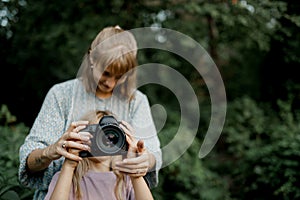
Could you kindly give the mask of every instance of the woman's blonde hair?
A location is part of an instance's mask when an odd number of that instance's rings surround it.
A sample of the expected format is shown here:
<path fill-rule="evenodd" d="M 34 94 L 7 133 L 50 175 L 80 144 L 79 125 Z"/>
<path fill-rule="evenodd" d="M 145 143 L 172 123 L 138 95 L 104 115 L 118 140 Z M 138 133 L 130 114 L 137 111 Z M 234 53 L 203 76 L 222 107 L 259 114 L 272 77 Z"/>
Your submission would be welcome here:
<path fill-rule="evenodd" d="M 79 73 L 79 77 L 82 81 L 87 91 L 95 93 L 97 88 L 98 83 L 100 76 L 98 80 L 94 80 L 93 73 L 94 69 L 100 70 L 101 74 L 103 73 L 106 68 L 110 68 L 112 73 L 115 75 L 118 74 L 126 74 L 126 78 L 124 82 L 120 84 L 115 88 L 114 93 L 122 96 L 126 98 L 131 99 L 134 90 L 136 85 L 136 72 L 135 68 L 137 65 L 137 61 L 136 57 L 137 51 L 137 46 L 136 41 L 133 35 L 128 31 L 123 30 L 118 26 L 113 27 L 107 27 L 100 31 L 92 43 L 88 51 L 85 55 L 82 62 Z"/>
<path fill-rule="evenodd" d="M 91 166 L 91 162 L 94 162 L 87 158 L 83 158 L 78 164 L 75 170 L 73 178 L 73 186 L 75 194 L 76 199 L 80 200 L 82 197 L 82 192 L 80 187 L 80 183 L 82 179 L 82 178 L 89 170 Z M 117 200 L 124 200 L 125 194 L 124 196 L 125 188 L 125 178 L 124 174 L 120 173 L 119 171 L 113 170 L 113 171 L 116 176 L 116 184 L 114 190 L 115 195 Z M 113 114 L 108 111 L 92 111 L 84 116 L 81 120 L 86 120 L 90 122 L 90 124 L 94 124 L 98 123 L 101 118 L 106 115 L 111 115 Z M 123 156 L 112 156 L 110 165 L 111 169 L 113 169 L 116 162 L 121 160 Z"/>

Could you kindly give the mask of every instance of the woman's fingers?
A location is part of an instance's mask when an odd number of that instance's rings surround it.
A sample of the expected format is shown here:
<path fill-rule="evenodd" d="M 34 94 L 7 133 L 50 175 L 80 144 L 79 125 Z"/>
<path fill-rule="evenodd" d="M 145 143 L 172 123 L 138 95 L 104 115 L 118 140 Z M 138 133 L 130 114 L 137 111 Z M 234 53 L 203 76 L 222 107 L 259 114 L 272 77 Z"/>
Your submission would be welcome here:
<path fill-rule="evenodd" d="M 89 147 L 91 143 L 90 139 L 93 137 L 89 132 L 81 131 L 85 128 L 88 123 L 88 121 L 78 121 L 76 122 L 72 122 L 70 127 L 68 131 L 64 133 L 60 140 L 57 143 L 58 147 L 56 148 L 58 153 L 66 158 L 70 159 L 71 160 L 78 161 L 82 159 L 78 156 L 80 151 L 90 151 L 90 147 Z"/>
<path fill-rule="evenodd" d="M 90 140 L 93 136 L 88 132 L 77 132 L 79 133 L 73 132 L 67 132 L 61 137 L 60 141 L 61 139 L 60 145 L 66 141 L 80 141 L 78 142 L 89 144 L 90 142 Z"/>
<path fill-rule="evenodd" d="M 71 127 L 75 128 L 79 126 L 85 126 L 89 124 L 89 122 L 87 121 L 76 121 L 71 123 Z"/>
<path fill-rule="evenodd" d="M 89 147 L 90 142 L 84 143 L 82 143 L 79 141 L 66 140 L 63 144 L 64 144 L 64 148 L 63 146 L 60 151 L 60 155 L 64 156 L 66 158 L 71 160 L 78 161 L 82 160 L 80 156 L 79 157 L 79 152 L 82 151 L 90 151 L 90 145 Z"/>
<path fill-rule="evenodd" d="M 78 154 L 80 153 L 73 153 L 75 152 L 71 153 L 67 151 L 63 151 L 61 152 L 62 156 L 63 156 L 68 159 L 76 161 L 81 161 L 82 159 Z"/>
<path fill-rule="evenodd" d="M 58 141 L 51 145 L 45 150 L 45 154 L 49 159 L 54 160 L 55 160 L 63 156 L 70 159 L 77 160 L 79 159 L 79 157 L 67 151 L 72 148 L 80 150 L 87 150 L 89 151 L 90 140 L 92 137 L 91 133 L 85 132 L 80 132 L 88 125 L 88 121 L 75 121 L 77 122 L 72 122 L 69 128 L 61 137 Z"/>
<path fill-rule="evenodd" d="M 135 177 L 144 176 L 147 172 L 149 168 L 149 162 L 148 155 L 145 153 L 141 155 L 142 156 L 131 158 L 127 158 L 122 161 L 116 163 L 115 169 L 119 171 Z"/>
<path fill-rule="evenodd" d="M 73 152 L 71 151 L 69 150 L 71 149 L 75 149 L 85 151 L 89 151 L 90 149 L 90 148 L 87 144 L 83 143 L 81 143 L 74 141 L 68 140 L 70 141 L 65 141 L 63 144 L 64 147 L 62 147 L 70 152 Z"/>

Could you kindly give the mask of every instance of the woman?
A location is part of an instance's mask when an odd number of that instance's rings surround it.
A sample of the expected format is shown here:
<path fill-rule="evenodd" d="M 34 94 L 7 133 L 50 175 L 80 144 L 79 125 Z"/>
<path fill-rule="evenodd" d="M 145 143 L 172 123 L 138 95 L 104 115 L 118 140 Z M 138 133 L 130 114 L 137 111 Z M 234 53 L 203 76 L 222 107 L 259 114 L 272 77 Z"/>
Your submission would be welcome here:
<path fill-rule="evenodd" d="M 77 78 L 61 83 L 54 85 L 49 91 L 46 96 L 40 111 L 29 133 L 20 149 L 20 157 L 19 178 L 21 183 L 26 186 L 35 189 L 34 199 L 43 199 L 47 191 L 50 182 L 54 174 L 61 169 L 64 157 L 71 160 L 78 161 L 83 159 L 67 151 L 65 147 L 87 150 L 85 146 L 75 141 L 87 142 L 88 139 L 72 132 L 73 129 L 79 129 L 88 124 L 84 121 L 78 121 L 84 114 L 92 110 L 108 110 L 116 115 L 121 119 L 131 124 L 136 132 L 137 139 L 144 139 L 146 150 L 137 157 L 126 159 L 118 164 L 119 170 L 125 173 L 129 173 L 138 177 L 144 174 L 147 182 L 150 187 L 155 186 L 158 180 L 158 172 L 162 163 L 160 144 L 154 125 L 147 97 L 142 93 L 135 89 L 136 76 L 135 69 L 137 65 L 136 55 L 137 51 L 136 41 L 132 34 L 117 26 L 104 28 L 95 38 L 83 59 Z"/>

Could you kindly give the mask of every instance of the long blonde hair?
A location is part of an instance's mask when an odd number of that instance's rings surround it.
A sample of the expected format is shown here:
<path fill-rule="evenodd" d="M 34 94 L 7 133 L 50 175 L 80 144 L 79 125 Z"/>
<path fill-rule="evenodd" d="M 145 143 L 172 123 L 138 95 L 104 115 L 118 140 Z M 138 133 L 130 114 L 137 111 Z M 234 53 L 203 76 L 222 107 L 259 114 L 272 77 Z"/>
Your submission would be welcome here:
<path fill-rule="evenodd" d="M 137 65 L 137 61 L 136 57 L 137 51 L 137 46 L 136 41 L 133 35 L 128 31 L 123 30 L 118 26 L 113 27 L 107 27 L 102 30 L 99 33 L 93 41 L 88 51 L 84 57 L 79 71 L 78 76 L 83 83 L 87 91 L 95 93 L 98 85 L 98 81 L 93 79 L 93 69 L 96 68 L 102 72 L 107 68 L 111 69 L 113 74 L 126 74 L 126 80 L 115 88 L 116 90 L 114 94 L 120 95 L 128 99 L 132 99 L 133 91 L 136 85 L 136 72 L 135 68 Z"/>
<path fill-rule="evenodd" d="M 82 179 L 83 176 L 88 172 L 91 167 L 93 161 L 92 161 L 87 158 L 83 158 L 78 164 L 75 170 L 72 180 L 76 199 L 80 200 L 82 197 L 82 192 L 80 187 L 80 183 Z M 115 195 L 117 200 L 124 200 L 126 195 L 124 195 L 125 189 L 125 175 L 119 172 L 120 171 L 113 170 L 113 171 L 116 176 L 116 184 L 114 190 Z M 106 111 L 92 111 L 83 117 L 82 120 L 86 120 L 93 124 L 98 123 L 98 122 L 103 116 L 108 115 L 112 115 L 110 112 Z M 112 156 L 111 159 L 110 167 L 113 169 L 116 162 L 121 160 L 123 156 Z"/>

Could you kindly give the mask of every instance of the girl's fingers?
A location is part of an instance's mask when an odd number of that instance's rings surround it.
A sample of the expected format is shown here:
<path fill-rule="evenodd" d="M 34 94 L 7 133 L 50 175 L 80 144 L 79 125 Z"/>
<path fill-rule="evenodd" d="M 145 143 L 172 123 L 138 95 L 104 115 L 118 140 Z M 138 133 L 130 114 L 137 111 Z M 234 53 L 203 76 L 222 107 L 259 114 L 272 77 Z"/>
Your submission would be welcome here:
<path fill-rule="evenodd" d="M 86 125 L 80 125 L 76 127 L 72 130 L 72 131 L 76 133 L 79 133 L 82 129 L 86 128 Z"/>
<path fill-rule="evenodd" d="M 126 140 L 129 145 L 130 146 L 134 146 L 135 140 L 133 136 L 126 127 L 122 124 L 120 124 L 120 126 L 124 131 L 126 135 Z"/>
<path fill-rule="evenodd" d="M 74 121 L 76 122 L 72 122 L 71 125 L 71 127 L 72 125 L 74 129 L 75 127 L 84 125 L 84 126 L 88 125 L 89 122 L 87 121 Z"/>
<path fill-rule="evenodd" d="M 144 141 L 143 140 L 139 140 L 137 143 L 137 149 L 138 153 L 142 153 L 145 149 L 144 145 Z"/>
<path fill-rule="evenodd" d="M 68 129 L 68 131 L 74 131 L 74 129 L 75 129 L 78 127 L 84 127 L 90 123 L 87 121 L 75 121 L 74 123 L 73 121 Z M 77 131 L 77 132 L 81 130 L 82 128 L 79 130 L 78 128 Z"/>
<path fill-rule="evenodd" d="M 121 121 L 121 124 L 119 124 L 123 126 L 123 130 L 126 131 L 126 130 L 130 133 L 128 134 L 133 134 L 134 133 L 134 129 L 133 128 L 129 123 L 125 121 Z"/>
<path fill-rule="evenodd" d="M 120 127 L 123 129 L 126 134 L 126 138 L 127 142 L 129 145 L 129 151 L 128 149 L 129 155 L 127 156 L 132 157 L 136 157 L 131 154 L 133 153 L 142 153 L 145 149 L 144 145 L 144 141 L 142 140 L 137 141 L 132 133 L 133 133 L 133 129 L 130 124 L 125 121 L 121 121 Z"/>

